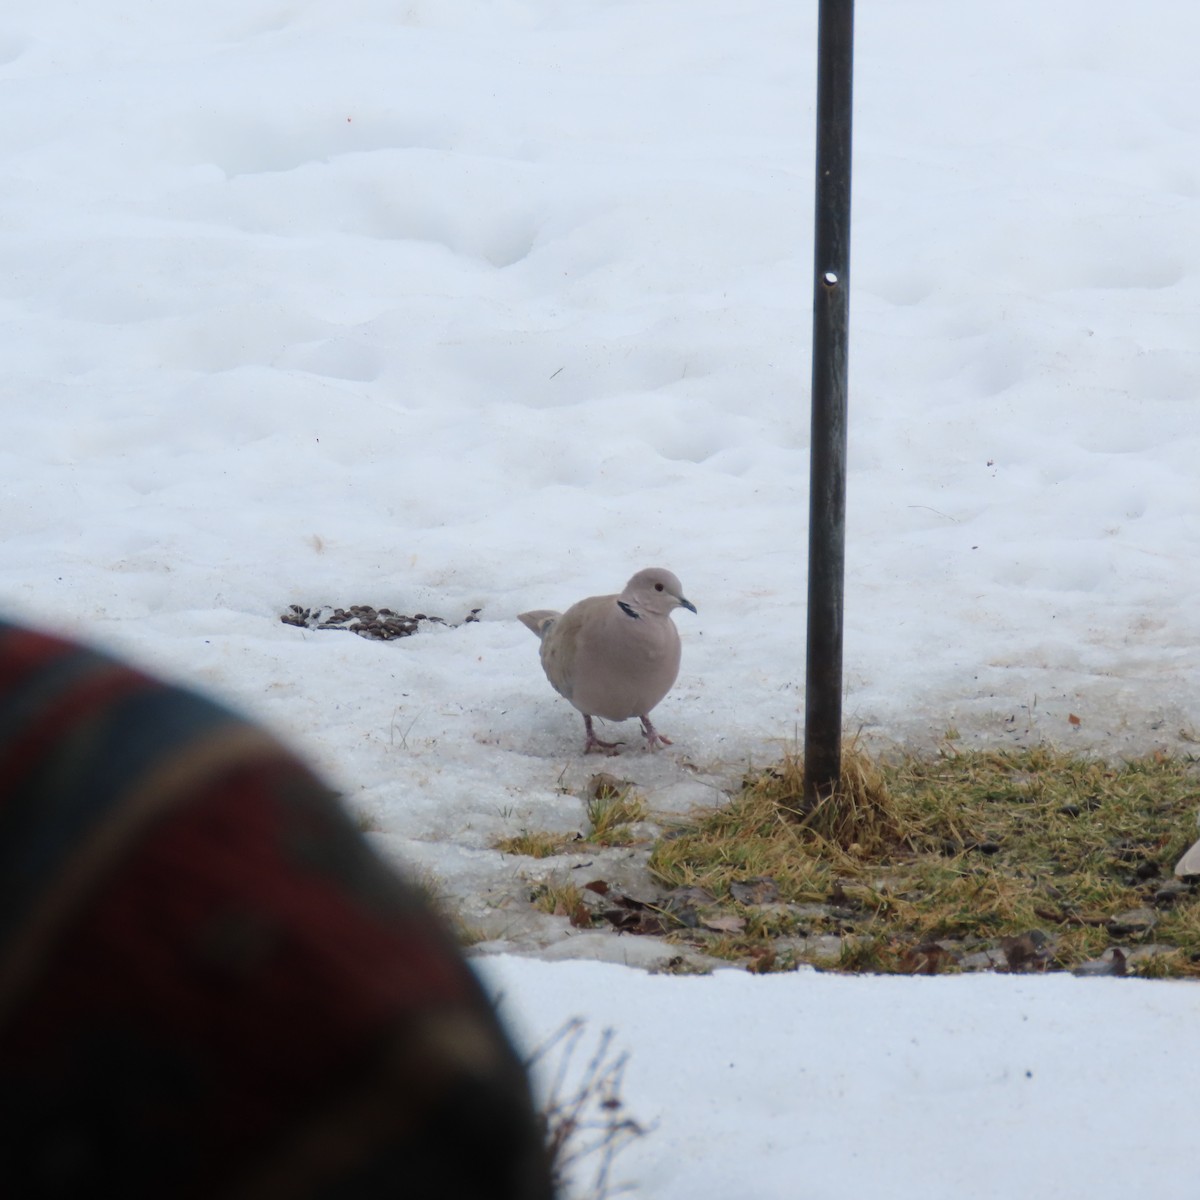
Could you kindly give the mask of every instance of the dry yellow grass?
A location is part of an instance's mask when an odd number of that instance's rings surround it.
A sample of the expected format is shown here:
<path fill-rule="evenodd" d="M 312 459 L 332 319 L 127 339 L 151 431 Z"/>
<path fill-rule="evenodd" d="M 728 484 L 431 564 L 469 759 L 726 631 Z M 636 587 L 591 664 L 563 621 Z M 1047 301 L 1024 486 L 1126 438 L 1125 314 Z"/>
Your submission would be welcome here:
<path fill-rule="evenodd" d="M 491 847 L 507 854 L 536 858 L 552 857 L 564 853 L 568 845 L 577 839 L 574 835 L 562 834 L 539 831 L 522 830 L 517 834 L 495 840 Z"/>
<path fill-rule="evenodd" d="M 600 845 L 629 845 L 633 840 L 633 833 L 629 826 L 647 820 L 648 812 L 646 802 L 632 792 L 631 788 L 627 787 L 614 792 L 603 791 L 588 801 L 587 814 L 591 828 L 587 841 Z"/>
<path fill-rule="evenodd" d="M 702 886 L 747 921 L 744 937 L 707 942 L 706 951 L 734 958 L 758 956 L 772 939 L 833 933 L 843 938 L 839 967 L 845 970 L 913 970 L 913 949 L 943 938 L 973 946 L 1043 930 L 1053 941 L 1047 967 L 1071 967 L 1113 946 L 1152 942 L 1178 948 L 1137 968 L 1148 975 L 1200 975 L 1200 905 L 1194 895 L 1170 882 L 1173 864 L 1193 838 L 1200 801 L 1200 776 L 1194 758 L 1156 756 L 1112 765 L 1044 749 L 958 753 L 948 747 L 942 755 L 875 762 L 854 748 L 847 755 L 840 802 L 804 809 L 801 764 L 794 756 L 753 775 L 728 806 L 699 817 L 691 827 L 657 843 L 650 868 L 668 886 Z M 767 876 L 778 885 L 780 904 L 757 908 L 740 905 L 729 895 L 732 882 Z M 1115 917 L 1136 909 L 1153 911 L 1152 928 L 1123 934 Z M 821 959 L 801 946 L 779 957 L 780 965 Z M 822 906 L 814 916 L 804 906 Z"/>

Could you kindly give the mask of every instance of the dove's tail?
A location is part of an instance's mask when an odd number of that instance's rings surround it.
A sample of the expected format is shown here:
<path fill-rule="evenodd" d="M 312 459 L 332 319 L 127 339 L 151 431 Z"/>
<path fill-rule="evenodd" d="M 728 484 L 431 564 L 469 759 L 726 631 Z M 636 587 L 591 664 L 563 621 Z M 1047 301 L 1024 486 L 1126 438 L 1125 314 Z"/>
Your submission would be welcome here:
<path fill-rule="evenodd" d="M 562 614 L 553 610 L 535 610 L 517 615 L 518 619 L 537 636 L 542 639 L 553 624 Z"/>

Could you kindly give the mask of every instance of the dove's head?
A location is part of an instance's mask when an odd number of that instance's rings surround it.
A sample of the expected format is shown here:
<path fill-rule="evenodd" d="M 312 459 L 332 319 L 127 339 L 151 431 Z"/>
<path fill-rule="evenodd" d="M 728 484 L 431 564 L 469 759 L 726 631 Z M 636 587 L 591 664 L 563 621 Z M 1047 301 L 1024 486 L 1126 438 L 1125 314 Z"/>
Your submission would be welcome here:
<path fill-rule="evenodd" d="M 683 596 L 681 583 L 671 571 L 661 568 L 648 568 L 638 572 L 626 585 L 622 598 L 638 610 L 656 615 L 666 615 L 679 606 L 696 613 L 696 607 Z"/>

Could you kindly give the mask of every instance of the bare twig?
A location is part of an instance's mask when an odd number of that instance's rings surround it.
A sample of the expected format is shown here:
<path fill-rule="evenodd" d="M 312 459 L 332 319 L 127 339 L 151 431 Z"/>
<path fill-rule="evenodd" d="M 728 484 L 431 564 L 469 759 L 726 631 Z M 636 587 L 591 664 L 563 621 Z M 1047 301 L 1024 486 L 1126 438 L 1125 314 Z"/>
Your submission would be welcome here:
<path fill-rule="evenodd" d="M 573 1079 L 571 1068 L 585 1035 L 584 1020 L 575 1018 L 567 1022 L 532 1054 L 528 1066 L 549 1062 L 553 1054 L 553 1073 L 543 1111 L 547 1141 L 557 1188 L 575 1184 L 579 1166 L 591 1159 L 592 1178 L 578 1194 L 580 1200 L 603 1200 L 615 1194 L 611 1189 L 611 1169 L 616 1156 L 637 1138 L 650 1130 L 627 1113 L 621 1093 L 628 1054 L 612 1054 L 613 1030 L 606 1030 L 599 1036 L 595 1048 L 581 1074 Z"/>

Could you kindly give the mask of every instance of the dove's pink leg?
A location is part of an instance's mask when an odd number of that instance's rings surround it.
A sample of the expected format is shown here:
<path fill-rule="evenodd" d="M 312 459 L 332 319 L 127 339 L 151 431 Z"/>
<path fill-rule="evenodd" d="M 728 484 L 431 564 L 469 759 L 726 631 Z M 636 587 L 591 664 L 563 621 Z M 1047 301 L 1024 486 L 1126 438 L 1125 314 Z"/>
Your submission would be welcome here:
<path fill-rule="evenodd" d="M 595 735 L 591 716 L 584 714 L 584 720 L 586 733 L 585 754 L 595 751 L 599 751 L 609 756 L 613 756 L 619 753 L 618 748 L 623 742 L 606 742 L 601 740 Z"/>
<path fill-rule="evenodd" d="M 648 750 L 654 750 L 659 745 L 669 746 L 673 744 L 671 740 L 657 731 L 648 717 L 643 715 L 640 719 L 643 727 L 643 734 L 646 740 Z"/>

